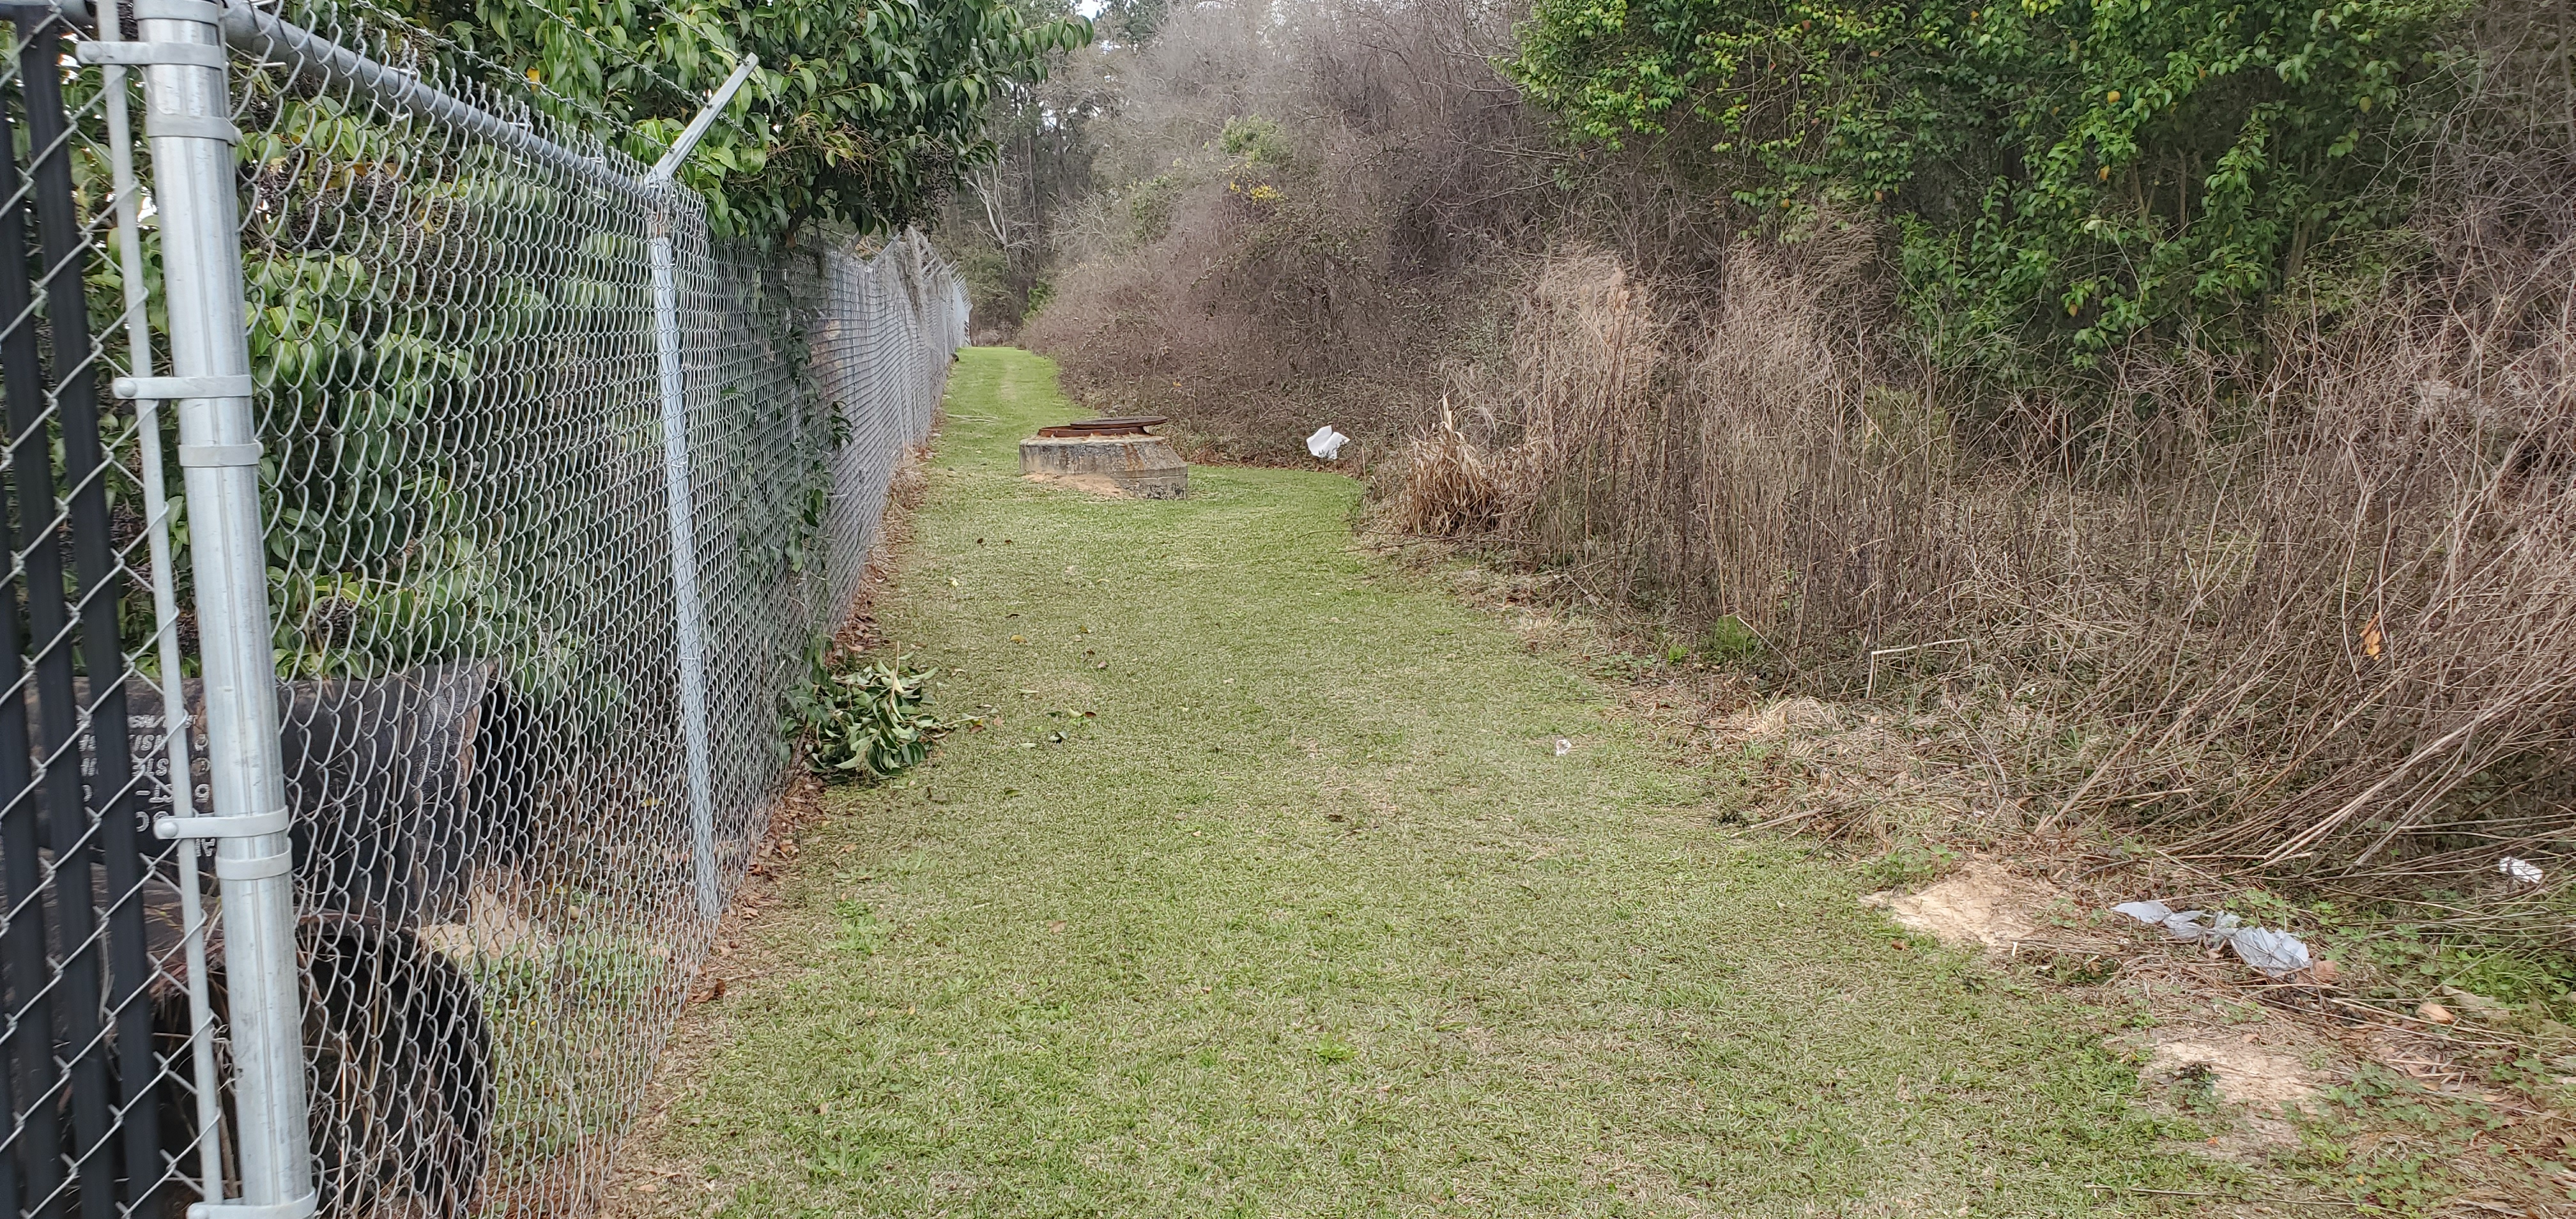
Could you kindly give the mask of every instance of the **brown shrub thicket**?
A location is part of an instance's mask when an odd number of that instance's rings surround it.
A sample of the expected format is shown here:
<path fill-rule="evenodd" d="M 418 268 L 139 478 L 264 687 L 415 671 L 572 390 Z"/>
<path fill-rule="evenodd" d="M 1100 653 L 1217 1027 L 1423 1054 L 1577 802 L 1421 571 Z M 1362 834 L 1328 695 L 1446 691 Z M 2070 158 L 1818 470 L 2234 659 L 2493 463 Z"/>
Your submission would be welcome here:
<path fill-rule="evenodd" d="M 2008 717 L 2045 759 L 2021 776 L 2056 817 L 2112 810 L 2192 853 L 2328 875 L 2431 877 L 2492 870 L 2501 853 L 2543 857 L 2566 850 L 2576 789 L 2565 769 L 2576 713 L 2576 396 L 2569 377 L 2576 325 L 2502 334 L 2423 284 L 2394 283 L 2341 318 L 2287 321 L 2269 363 L 2223 376 L 2184 361 L 2135 361 L 2121 383 L 2159 408 L 2111 461 L 2071 470 L 2030 455 L 2057 450 L 2035 413 L 2004 411 L 1980 424 L 1943 399 L 1939 378 L 1869 358 L 1864 288 L 1851 261 L 1744 245 L 1733 251 L 1724 291 L 1705 304 L 1661 298 L 1595 250 L 1554 256 L 1521 295 L 1506 360 L 1461 387 L 1475 436 L 1445 425 L 1418 439 L 1389 485 L 1380 519 L 1395 529 L 1469 538 L 1565 573 L 1594 594 L 1708 633 L 1708 652 L 1752 651 L 1784 684 L 1856 693 L 1875 681 L 1880 661 L 1926 644 L 2028 714 Z M 2232 403 L 2210 392 L 2223 383 L 2258 387 Z"/>
<path fill-rule="evenodd" d="M 1360 462 L 1390 452 L 1434 416 L 1445 367 L 1493 343 L 1495 286 L 1534 244 L 1550 153 L 1538 127 L 1491 65 L 1507 41 L 1511 8 L 1478 0 L 1223 0 L 1180 8 L 1127 65 L 1117 134 L 1102 154 L 1103 176 L 1129 185 L 1100 194 L 1070 226 L 1070 255 L 1021 340 L 1059 359 L 1069 390 L 1098 408 L 1172 414 L 1199 440 L 1239 458 L 1303 457 L 1297 440 L 1326 422 L 1359 439 Z"/>

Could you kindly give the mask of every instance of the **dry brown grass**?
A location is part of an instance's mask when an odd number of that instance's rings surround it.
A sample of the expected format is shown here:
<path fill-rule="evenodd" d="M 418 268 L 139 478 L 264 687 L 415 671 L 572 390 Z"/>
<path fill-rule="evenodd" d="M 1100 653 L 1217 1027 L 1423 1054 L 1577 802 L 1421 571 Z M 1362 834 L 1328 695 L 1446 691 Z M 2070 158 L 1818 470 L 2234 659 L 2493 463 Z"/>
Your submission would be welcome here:
<path fill-rule="evenodd" d="M 2417 283 L 2393 282 L 2361 309 L 2288 321 L 2267 367 L 2232 370 L 2134 359 L 2121 383 L 2160 407 L 2134 434 L 2084 442 L 2117 458 L 2068 466 L 2033 456 L 2063 449 L 2030 404 L 1950 402 L 1939 380 L 1868 358 L 1864 233 L 1795 252 L 1739 246 L 1715 304 L 1682 308 L 1595 250 L 1557 255 L 1524 292 L 1506 361 L 1469 386 L 1475 429 L 1445 420 L 1417 440 L 1382 498 L 1390 527 L 1483 540 L 1687 634 L 1717 625 L 1703 652 L 1750 634 L 1757 667 L 1796 688 L 1847 696 L 1887 683 L 1903 698 L 1972 706 L 2005 799 L 2042 825 L 2102 814 L 2148 829 L 2184 855 L 2346 880 L 2362 875 L 2417 884 L 2492 871 L 2500 854 L 2553 857 L 2571 846 L 2566 751 L 2576 722 L 2576 557 L 2576 395 L 2569 390 L 2576 327 L 2470 316 Z M 2010 420 L 2008 434 L 1973 434 L 1969 418 Z"/>
<path fill-rule="evenodd" d="M 1437 420 L 1430 429 L 1408 442 L 1398 459 L 1380 475 L 1393 491 L 1379 516 L 1378 527 L 1403 535 L 1452 538 L 1481 537 L 1491 533 L 1524 492 L 1532 464 L 1522 451 L 1497 451 L 1475 442 L 1459 427 L 1454 410 L 1444 398 Z"/>
<path fill-rule="evenodd" d="M 1024 342 L 1059 359 L 1068 390 L 1097 409 L 1171 415 L 1204 444 L 1239 458 L 1274 459 L 1300 455 L 1297 439 L 1325 421 L 1362 436 L 1388 433 L 1352 422 L 1362 414 L 1414 422 L 1428 385 L 1418 360 L 1392 340 L 1431 328 L 1431 302 L 1384 276 L 1384 235 L 1368 210 L 1335 185 L 1349 180 L 1334 173 L 1224 165 L 1220 160 L 1170 188 L 1170 217 L 1147 241 L 1119 256 L 1078 265 L 1058 277 L 1058 298 L 1023 328 Z"/>

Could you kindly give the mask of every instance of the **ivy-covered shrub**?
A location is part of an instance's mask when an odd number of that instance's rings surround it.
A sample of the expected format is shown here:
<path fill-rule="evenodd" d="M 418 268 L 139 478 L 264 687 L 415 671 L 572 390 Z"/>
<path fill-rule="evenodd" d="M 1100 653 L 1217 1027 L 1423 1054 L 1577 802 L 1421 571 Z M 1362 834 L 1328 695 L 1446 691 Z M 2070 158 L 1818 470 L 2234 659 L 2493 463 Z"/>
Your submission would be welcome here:
<path fill-rule="evenodd" d="M 2409 91 L 2434 75 L 2435 35 L 2459 0 L 1538 0 L 1510 69 L 1532 99 L 1560 115 L 1578 140 L 1614 145 L 1645 138 L 1688 149 L 1680 159 L 1753 215 L 1794 224 L 1818 211 L 1884 214 L 1900 238 L 1903 299 L 1923 336 L 1951 363 L 2042 376 L 2097 364 L 2106 352 L 2145 336 L 2225 348 L 2253 336 L 2266 298 L 2327 250 L 2394 221 L 2403 190 L 2390 189 Z"/>
<path fill-rule="evenodd" d="M 684 0 L 651 5 L 621 0 L 410 0 L 405 8 L 464 48 L 468 70 L 499 65 L 526 78 L 535 106 L 614 142 L 646 164 L 656 160 L 745 52 L 758 55 L 761 66 L 732 118 L 713 127 L 679 176 L 706 199 L 709 225 L 715 234 L 773 241 L 810 219 L 841 221 L 867 231 L 889 231 L 926 218 L 965 166 L 992 156 L 987 119 L 996 96 L 1010 84 L 1043 78 L 1052 57 L 1090 42 L 1089 20 L 1033 18 L 1004 0 Z"/>

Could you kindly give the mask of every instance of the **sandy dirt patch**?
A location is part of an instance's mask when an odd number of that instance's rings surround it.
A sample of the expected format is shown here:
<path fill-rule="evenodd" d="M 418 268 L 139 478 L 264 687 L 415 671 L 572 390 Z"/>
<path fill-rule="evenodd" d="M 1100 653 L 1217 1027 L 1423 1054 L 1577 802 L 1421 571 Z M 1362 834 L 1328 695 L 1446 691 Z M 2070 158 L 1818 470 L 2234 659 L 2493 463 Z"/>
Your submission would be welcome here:
<path fill-rule="evenodd" d="M 2047 905 L 2054 895 L 2045 885 L 2021 877 L 1990 861 L 1972 861 L 1951 875 L 1911 895 L 1888 890 L 1862 897 L 1863 904 L 1886 910 L 1897 924 L 1955 946 L 1977 945 L 1996 950 L 2010 950 L 2016 943 L 2036 937 L 2038 926 L 2036 912 Z"/>
<path fill-rule="evenodd" d="M 2158 1042 L 2152 1047 L 2149 1072 L 2181 1080 L 2202 1071 L 2212 1091 L 2223 1101 L 2265 1113 L 2284 1113 L 2315 1094 L 2320 1085 L 2315 1074 L 2295 1051 L 2193 1030 Z"/>
<path fill-rule="evenodd" d="M 1021 476 L 1024 481 L 1081 492 L 1095 496 L 1115 498 L 1131 498 L 1131 494 L 1106 474 L 1069 474 L 1035 473 Z"/>

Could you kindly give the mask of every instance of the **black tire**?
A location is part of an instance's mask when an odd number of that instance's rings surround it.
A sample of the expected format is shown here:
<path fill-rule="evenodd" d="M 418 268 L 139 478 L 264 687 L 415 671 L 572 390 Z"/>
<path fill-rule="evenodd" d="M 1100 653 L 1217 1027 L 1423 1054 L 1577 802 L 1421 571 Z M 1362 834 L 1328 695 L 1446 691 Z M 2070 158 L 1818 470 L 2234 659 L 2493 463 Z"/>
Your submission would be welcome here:
<path fill-rule="evenodd" d="M 307 915 L 297 929 L 304 976 L 303 1037 L 307 1059 L 311 1141 L 318 1168 L 319 1215 L 325 1219 L 469 1219 L 481 1204 L 493 1102 L 489 1030 L 477 991 L 465 973 L 409 932 L 350 915 Z M 223 974 L 209 974 L 219 1025 L 226 1005 Z M 194 1126 L 185 1104 L 172 1104 L 173 1117 Z M 184 1040 L 184 1003 L 173 1012 Z"/>

